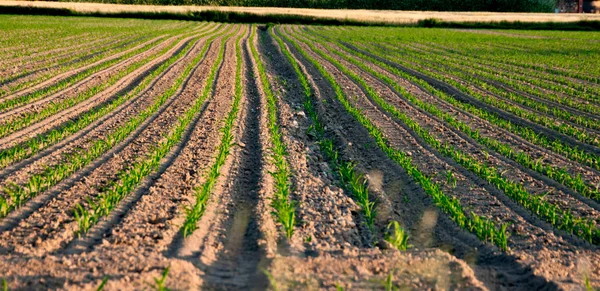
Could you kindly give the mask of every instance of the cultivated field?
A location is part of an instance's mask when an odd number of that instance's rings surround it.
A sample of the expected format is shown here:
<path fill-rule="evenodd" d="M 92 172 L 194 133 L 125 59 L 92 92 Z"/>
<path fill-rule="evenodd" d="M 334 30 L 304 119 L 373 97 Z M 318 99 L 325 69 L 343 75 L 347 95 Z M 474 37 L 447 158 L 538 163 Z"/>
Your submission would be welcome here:
<path fill-rule="evenodd" d="M 479 289 L 530 290 L 544 289 L 595 290 L 600 284 L 600 33 L 336 27 L 280 25 L 274 26 L 168 21 L 0 15 L 0 215 L 0 279 L 10 289 L 133 290 L 246 289 L 309 290 Z"/>

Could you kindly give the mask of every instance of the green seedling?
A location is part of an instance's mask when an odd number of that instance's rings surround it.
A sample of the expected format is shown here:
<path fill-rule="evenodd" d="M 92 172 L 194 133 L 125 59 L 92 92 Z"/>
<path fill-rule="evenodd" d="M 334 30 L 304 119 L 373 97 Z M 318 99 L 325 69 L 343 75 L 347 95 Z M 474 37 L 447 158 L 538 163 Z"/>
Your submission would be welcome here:
<path fill-rule="evenodd" d="M 391 244 L 395 248 L 400 251 L 405 250 L 411 247 L 408 243 L 408 234 L 406 234 L 405 230 L 401 227 L 399 222 L 395 221 L 391 221 L 388 225 L 385 237 L 385 240 Z"/>

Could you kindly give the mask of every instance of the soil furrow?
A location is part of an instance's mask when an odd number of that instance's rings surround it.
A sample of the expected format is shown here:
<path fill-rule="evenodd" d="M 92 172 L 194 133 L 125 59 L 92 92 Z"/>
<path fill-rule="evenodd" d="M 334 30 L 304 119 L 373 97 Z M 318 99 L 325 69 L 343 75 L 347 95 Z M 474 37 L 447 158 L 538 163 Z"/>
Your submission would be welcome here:
<path fill-rule="evenodd" d="M 137 69 L 120 80 L 115 84 L 91 98 L 52 116 L 14 133 L 0 140 L 4 144 L 11 146 L 39 134 L 57 127 L 64 122 L 70 119 L 75 118 L 80 114 L 112 100 L 118 96 L 127 92 L 134 87 L 148 74 L 174 55 L 181 51 L 185 46 L 193 37 L 189 37 L 182 40 L 178 43 L 166 53 Z"/>
<path fill-rule="evenodd" d="M 539 134 L 543 134 L 551 139 L 559 140 L 567 144 L 572 147 L 576 147 L 597 155 L 600 155 L 600 150 L 596 147 L 579 141 L 569 136 L 557 132 L 525 119 L 520 118 L 502 110 L 494 107 L 475 98 L 464 93 L 453 86 L 442 81 L 430 77 L 420 72 L 416 71 L 383 58 L 344 42 L 343 44 L 352 49 L 374 58 L 387 64 L 393 67 L 425 81 L 435 88 L 449 95 L 462 102 L 474 105 L 487 111 L 492 113 L 517 125 L 530 128 Z"/>
<path fill-rule="evenodd" d="M 61 248 L 73 238 L 76 225 L 71 214 L 66 212 L 72 209 L 76 203 L 82 202 L 85 197 L 91 198 L 96 195 L 114 179 L 115 181 L 117 172 L 141 157 L 162 138 L 162 133 L 167 131 L 170 127 L 195 98 L 194 91 L 183 89 L 188 87 L 181 87 L 172 98 L 173 102 L 168 104 L 148 120 L 115 149 L 108 152 L 99 159 L 102 165 L 92 165 L 92 169 L 85 169 L 81 172 L 90 172 L 83 177 L 79 177 L 72 187 L 61 192 L 51 201 L 38 210 L 31 216 L 20 222 L 18 226 L 2 235 L 9 238 L 3 240 L 3 245 L 12 240 L 12 247 L 18 252 L 50 252 Z M 215 56 L 215 47 L 214 42 L 206 57 L 193 74 L 197 78 L 202 78 Z M 35 221 L 50 219 L 55 222 L 35 231 L 36 237 L 16 240 L 14 235 L 33 233 L 26 230 L 37 225 L 27 221 Z M 198 84 L 198 82 L 190 82 L 191 75 L 186 78 L 185 84 Z"/>
<path fill-rule="evenodd" d="M 299 81 L 294 77 L 295 73 L 282 54 L 277 48 L 277 43 L 266 34 L 261 32 L 259 37 L 264 39 L 260 47 L 265 58 L 266 69 L 271 72 L 271 83 L 279 101 L 279 121 L 282 127 L 284 141 L 287 146 L 288 156 L 293 173 L 293 199 L 299 202 L 296 213 L 301 224 L 290 242 L 291 253 L 313 253 L 329 251 L 354 249 L 371 244 L 370 235 L 365 223 L 359 214 L 360 208 L 341 187 L 337 175 L 329 166 L 319 149 L 318 141 L 311 138 L 306 134 L 311 124 L 303 109 L 304 97 L 304 91 L 297 85 Z"/>
<path fill-rule="evenodd" d="M 548 201 L 564 209 L 569 209 L 581 217 L 598 219 L 600 206 L 595 202 L 564 186 L 534 171 L 524 168 L 517 163 L 493 152 L 489 155 L 484 154 L 485 149 L 474 140 L 458 130 L 448 127 L 438 118 L 422 111 L 405 102 L 399 94 L 372 76 L 366 73 L 359 68 L 335 55 L 329 53 L 346 67 L 355 72 L 369 83 L 388 103 L 392 104 L 411 118 L 419 123 L 421 127 L 432 133 L 443 143 L 448 143 L 465 152 L 469 153 L 477 159 L 497 168 L 506 176 L 524 185 L 529 192 L 534 195 L 546 195 Z M 393 116 L 377 106 L 382 113 L 393 119 Z M 319 44 L 315 45 L 323 50 Z M 586 204 L 577 200 L 583 200 Z"/>
<path fill-rule="evenodd" d="M 214 156 L 220 134 L 219 127 L 227 111 L 231 106 L 229 81 L 222 76 L 231 76 L 231 58 L 235 55 L 226 54 L 218 73 L 222 78 L 214 84 L 203 84 L 213 87 L 214 93 L 210 100 L 206 101 L 202 111 L 197 115 L 188 128 L 183 139 L 162 164 L 161 169 L 146 180 L 136 191 L 127 204 L 114 211 L 103 225 L 99 225 L 100 231 L 91 231 L 85 240 L 87 245 L 91 245 L 94 240 L 99 242 L 102 237 L 106 242 L 96 248 L 103 249 L 130 247 L 141 248 L 149 252 L 162 252 L 178 234 L 179 225 L 177 220 L 181 210 L 181 202 L 191 200 L 190 193 L 197 181 L 202 180 Z M 200 87 L 189 88 L 197 95 L 205 89 Z M 231 36 L 227 41 L 226 47 L 230 47 L 235 37 Z"/>
<path fill-rule="evenodd" d="M 147 41 L 129 49 L 110 56 L 88 65 L 71 70 L 57 75 L 47 80 L 32 87 L 26 88 L 2 97 L 0 99 L 1 102 L 12 99 L 28 94 L 30 94 L 36 91 L 42 90 L 52 85 L 86 70 L 92 68 L 101 64 L 118 58 L 130 52 L 137 50 L 160 40 L 164 38 L 164 36 L 160 36 Z M 77 83 L 78 84 L 85 80 L 90 80 L 91 76 Z M 111 68 L 105 69 L 107 70 Z M 98 72 L 98 74 L 102 72 Z"/>
<path fill-rule="evenodd" d="M 258 122 L 259 111 L 253 110 L 256 105 L 246 101 L 246 105 L 252 109 L 239 112 L 234 132 L 235 141 L 239 146 L 235 148 L 221 170 L 224 174 L 217 183 L 213 197 L 223 208 L 219 210 L 214 217 L 201 218 L 211 231 L 207 233 L 205 229 L 195 230 L 205 234 L 203 242 L 196 239 L 201 237 L 195 233 L 185 241 L 184 248 L 178 251 L 178 255 L 187 258 L 203 272 L 201 288 L 205 290 L 217 290 L 262 289 L 267 287 L 267 281 L 265 275 L 259 270 L 265 267 L 264 251 L 260 248 L 258 242 L 261 237 L 257 218 L 260 214 L 256 208 L 258 197 L 262 152 L 259 139 Z M 230 45 L 229 58 L 234 61 L 235 50 Z M 233 91 L 233 86 L 229 84 L 229 91 Z M 190 255 L 186 256 L 189 251 Z"/>
<path fill-rule="evenodd" d="M 70 99 L 91 89 L 109 80 L 111 76 L 116 75 L 130 66 L 136 63 L 152 56 L 170 45 L 178 39 L 174 37 L 155 45 L 151 48 L 135 55 L 89 76 L 64 89 L 50 95 L 37 100 L 33 100 L 24 104 L 18 104 L 14 107 L 9 107 L 0 114 L 0 120 L 5 124 L 32 113 L 38 113 L 45 108 L 47 104 L 59 103 L 64 100 Z"/>
<path fill-rule="evenodd" d="M 571 263 L 574 258 L 564 259 L 572 254 L 573 247 L 565 243 L 561 237 L 556 237 L 549 226 L 539 221 L 526 212 L 522 211 L 513 212 L 515 205 L 508 199 L 502 199 L 503 195 L 492 187 L 485 186 L 486 183 L 464 171 L 456 164 L 442 157 L 438 157 L 425 145 L 412 137 L 410 133 L 388 118 L 367 102 L 362 90 L 346 77 L 327 62 L 310 52 L 318 60 L 342 83 L 348 96 L 363 96 L 353 100 L 363 109 L 364 114 L 370 117 L 384 132 L 394 147 L 410 152 L 413 158 L 420 165 L 424 165 L 422 170 L 427 174 L 436 177 L 445 190 L 453 194 L 460 199 L 461 203 L 478 214 L 504 221 L 509 221 L 513 223 L 510 230 L 513 234 L 509 238 L 509 247 L 513 250 L 515 258 L 523 268 L 535 261 L 532 275 L 542 276 L 558 284 L 568 284 L 569 273 L 576 274 L 577 270 Z M 523 279 L 519 274 L 501 273 L 502 269 L 507 269 L 499 258 L 497 270 L 500 276 L 505 276 L 502 281 L 508 284 L 528 281 Z M 456 188 L 446 184 L 440 174 L 450 169 L 459 176 Z M 598 259 L 591 250 L 584 252 L 594 261 Z M 327 105 L 337 102 L 328 100 Z M 564 273 L 565 269 L 570 271 Z M 526 285 L 520 288 L 527 288 Z"/>

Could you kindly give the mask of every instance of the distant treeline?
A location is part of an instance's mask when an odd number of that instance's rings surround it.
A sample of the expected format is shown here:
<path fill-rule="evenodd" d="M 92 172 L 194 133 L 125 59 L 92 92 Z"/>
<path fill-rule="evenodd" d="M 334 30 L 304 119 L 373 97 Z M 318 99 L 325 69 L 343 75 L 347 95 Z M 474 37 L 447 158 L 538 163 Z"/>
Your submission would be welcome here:
<path fill-rule="evenodd" d="M 226 6 L 269 7 L 317 8 L 336 9 L 364 9 L 387 10 L 410 10 L 433 11 L 480 11 L 503 12 L 553 12 L 555 5 L 555 0 L 78 0 L 60 0 L 64 2 L 87 2 L 129 4 L 172 5 L 203 5 Z"/>

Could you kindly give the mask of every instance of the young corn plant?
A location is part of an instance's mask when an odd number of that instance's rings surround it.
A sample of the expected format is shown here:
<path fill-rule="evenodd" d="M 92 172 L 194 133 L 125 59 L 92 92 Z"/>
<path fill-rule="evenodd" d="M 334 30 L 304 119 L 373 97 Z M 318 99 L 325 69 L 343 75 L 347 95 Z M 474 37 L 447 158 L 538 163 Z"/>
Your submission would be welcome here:
<path fill-rule="evenodd" d="M 23 202 L 34 197 L 53 186 L 71 174 L 87 165 L 124 139 L 132 132 L 145 120 L 159 109 L 176 91 L 185 79 L 186 75 L 190 73 L 193 68 L 202 58 L 207 51 L 209 42 L 219 35 L 212 35 L 206 42 L 202 50 L 196 58 L 188 65 L 184 71 L 175 82 L 175 84 L 155 100 L 154 103 L 137 115 L 133 117 L 102 139 L 95 141 L 90 148 L 85 151 L 76 152 L 66 157 L 64 162 L 53 167 L 47 169 L 42 173 L 33 175 L 25 186 L 11 185 L 3 190 L 10 199 L 0 199 L 0 205 L 1 215 L 5 216 L 11 211 L 21 206 Z M 191 49 L 193 43 L 191 42 L 182 52 Z M 39 191 L 29 191 L 34 188 Z"/>
<path fill-rule="evenodd" d="M 162 273 L 160 278 L 154 278 L 154 283 L 155 284 L 151 285 L 154 290 L 159 291 L 169 291 L 170 289 L 166 287 L 166 280 L 170 270 L 170 266 L 166 268 L 165 269 Z"/>
<path fill-rule="evenodd" d="M 343 188 L 350 192 L 361 208 L 367 225 L 372 232 L 376 216 L 376 203 L 370 200 L 367 183 L 368 182 L 363 175 L 358 174 L 355 168 L 357 164 L 353 162 L 344 161 L 340 156 L 338 150 L 335 146 L 333 140 L 325 136 L 325 128 L 313 105 L 312 96 L 312 89 L 306 77 L 293 57 L 279 36 L 272 34 L 279 45 L 281 50 L 288 60 L 294 69 L 304 89 L 305 100 L 304 105 L 305 111 L 312 121 L 311 130 L 314 134 L 317 140 L 320 140 L 319 145 L 321 151 L 328 160 L 330 165 L 339 175 Z"/>
<path fill-rule="evenodd" d="M 207 202 L 219 176 L 221 167 L 224 165 L 233 144 L 234 137 L 232 132 L 239 108 L 243 87 L 241 78 L 242 72 L 242 56 L 240 41 L 243 34 L 236 39 L 236 62 L 235 85 L 235 94 L 232 108 L 225 119 L 224 125 L 221 130 L 223 135 L 219 146 L 216 160 L 210 170 L 208 177 L 203 185 L 194 189 L 196 198 L 196 202 L 193 206 L 185 208 L 186 217 L 182 229 L 183 236 L 186 237 L 196 230 L 198 222 L 205 212 Z M 210 86 L 206 86 L 204 94 L 208 94 L 210 90 Z M 223 43 L 220 56 L 222 56 L 224 45 Z M 215 76 L 211 75 L 209 80 Z"/>
<path fill-rule="evenodd" d="M 114 208 L 150 174 L 160 166 L 160 162 L 169 152 L 183 137 L 184 132 L 202 107 L 210 92 L 208 88 L 197 98 L 192 106 L 186 110 L 184 114 L 164 137 L 163 141 L 159 143 L 145 159 L 135 163 L 128 169 L 124 170 L 119 173 L 119 179 L 113 184 L 111 188 L 99 195 L 85 210 L 86 214 L 78 214 L 79 217 L 83 217 L 86 219 L 80 220 L 77 235 L 85 233 L 103 217 L 109 215 Z M 221 49 L 218 60 L 213 64 L 213 68 L 209 76 L 206 87 L 211 88 L 211 84 L 215 77 L 218 65 L 222 59 L 224 48 L 222 39 Z M 191 63 L 188 71 L 183 75 L 181 81 L 183 81 L 183 77 L 191 72 L 191 68 L 201 59 L 199 55 L 194 62 Z M 174 92 L 182 83 L 177 81 L 172 88 Z M 81 205 L 77 205 L 75 209 L 79 209 Z"/>
<path fill-rule="evenodd" d="M 459 201 L 455 198 L 451 198 L 441 191 L 439 185 L 433 182 L 430 178 L 425 175 L 412 163 L 412 159 L 405 153 L 397 150 L 390 146 L 380 129 L 375 126 L 370 120 L 363 115 L 362 111 L 354 107 L 348 100 L 341 87 L 334 78 L 323 66 L 323 65 L 301 48 L 295 40 L 283 34 L 285 39 L 295 47 L 303 57 L 307 59 L 333 87 L 336 97 L 347 111 L 359 122 L 360 122 L 375 140 L 377 144 L 390 158 L 398 163 L 422 186 L 426 193 L 431 195 L 436 205 L 446 213 L 462 228 L 469 229 L 473 226 L 478 229 L 483 228 L 494 229 L 494 237 L 478 236 L 481 240 L 490 241 L 498 246 L 501 250 L 507 250 L 507 236 L 498 233 L 506 229 L 487 219 L 475 219 L 465 213 Z M 319 51 L 308 42 L 303 42 L 314 51 Z M 486 234 L 483 232 L 477 232 L 480 234 Z"/>
<path fill-rule="evenodd" d="M 251 53 L 256 63 L 260 81 L 263 85 L 263 91 L 267 98 L 267 107 L 268 123 L 272 151 L 271 158 L 276 170 L 270 173 L 273 177 L 275 182 L 275 194 L 273 198 L 272 205 L 274 209 L 274 213 L 278 220 L 283 226 L 286 237 L 290 238 L 293 234 L 296 221 L 295 214 L 296 201 L 290 201 L 291 185 L 290 178 L 291 174 L 289 165 L 286 159 L 287 153 L 286 147 L 282 140 L 282 135 L 278 123 L 277 111 L 278 105 L 267 76 L 267 74 L 254 43 L 256 36 L 256 30 L 254 26 L 250 37 L 251 43 Z"/>
<path fill-rule="evenodd" d="M 388 242 L 395 248 L 401 251 L 406 250 L 412 246 L 408 244 L 408 235 L 405 231 L 401 226 L 399 222 L 395 221 L 392 221 L 388 224 L 385 239 Z"/>

